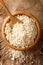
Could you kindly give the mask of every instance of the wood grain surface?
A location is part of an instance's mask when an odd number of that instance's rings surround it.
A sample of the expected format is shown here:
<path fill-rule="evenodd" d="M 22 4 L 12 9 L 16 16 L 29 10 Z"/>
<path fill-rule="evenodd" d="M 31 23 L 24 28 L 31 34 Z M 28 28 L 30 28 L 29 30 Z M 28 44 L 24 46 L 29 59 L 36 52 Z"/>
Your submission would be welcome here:
<path fill-rule="evenodd" d="M 42 51 L 40 51 L 43 47 L 43 0 L 24 0 L 26 1 L 22 0 L 4 0 L 5 3 L 11 13 L 13 14 L 15 11 L 22 10 L 32 13 L 39 21 L 41 26 L 41 36 L 40 40 L 39 40 L 37 45 L 36 45 L 31 49 L 27 51 L 29 52 L 28 54 L 30 57 L 32 53 L 33 57 L 32 60 L 30 60 L 28 64 L 24 63 L 18 64 L 19 65 L 43 65 L 43 56 L 39 53 Z M 12 61 L 11 58 L 9 51 L 10 48 L 7 46 L 6 45 L 3 40 L 1 34 L 1 30 L 2 24 L 8 15 L 7 14 L 3 8 L 2 7 L 1 5 L 0 8 L 0 42 L 2 49 L 0 53 L 1 55 L 2 53 L 2 57 L 0 58 L 0 62 L 1 60 L 3 64 L 1 65 L 18 65 L 14 63 L 16 62 L 14 61 Z M 32 62 L 33 62 L 33 63 L 32 64 Z"/>

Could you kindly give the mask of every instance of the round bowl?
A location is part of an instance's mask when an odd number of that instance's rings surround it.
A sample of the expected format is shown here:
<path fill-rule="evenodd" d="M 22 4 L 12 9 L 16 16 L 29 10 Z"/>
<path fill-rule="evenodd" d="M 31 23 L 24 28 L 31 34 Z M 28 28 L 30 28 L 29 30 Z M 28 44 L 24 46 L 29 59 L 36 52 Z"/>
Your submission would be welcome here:
<path fill-rule="evenodd" d="M 8 18 L 3 22 L 2 29 L 2 37 L 6 44 L 10 47 L 16 50 L 27 50 L 33 47 L 38 41 L 40 37 L 40 33 L 41 31 L 39 22 L 36 17 L 29 13 L 30 12 L 20 11 L 16 11 L 13 15 L 13 16 L 20 15 L 25 15 L 31 17 L 34 21 L 35 19 L 35 21 L 37 28 L 38 32 L 34 42 L 27 47 L 25 48 L 19 48 L 15 46 L 11 45 L 10 44 L 8 40 L 7 41 L 6 36 L 4 32 L 5 31 L 5 27 L 7 22 L 10 21 L 10 17 L 6 17 Z"/>

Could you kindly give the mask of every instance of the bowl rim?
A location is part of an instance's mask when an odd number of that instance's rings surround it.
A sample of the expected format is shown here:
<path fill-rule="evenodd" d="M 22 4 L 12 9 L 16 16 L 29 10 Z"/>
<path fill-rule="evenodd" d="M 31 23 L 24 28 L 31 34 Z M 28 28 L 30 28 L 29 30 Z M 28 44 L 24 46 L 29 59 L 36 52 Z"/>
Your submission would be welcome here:
<path fill-rule="evenodd" d="M 24 11 L 16 11 L 13 15 L 13 16 L 20 15 L 26 15 L 30 17 L 34 20 L 35 20 L 36 25 L 38 30 L 37 38 L 36 38 L 35 42 L 34 42 L 27 47 L 25 48 L 19 48 L 15 46 L 11 45 L 10 44 L 8 40 L 7 40 L 4 32 L 6 31 L 4 31 L 6 23 L 9 21 L 10 17 L 9 15 L 6 20 L 3 22 L 2 29 L 2 37 L 4 41 L 7 45 L 8 46 L 11 48 L 15 49 L 16 50 L 21 50 L 21 51 L 30 49 L 31 48 L 37 43 L 40 37 L 41 31 L 40 23 L 39 22 L 36 17 L 31 14 L 31 13 Z"/>

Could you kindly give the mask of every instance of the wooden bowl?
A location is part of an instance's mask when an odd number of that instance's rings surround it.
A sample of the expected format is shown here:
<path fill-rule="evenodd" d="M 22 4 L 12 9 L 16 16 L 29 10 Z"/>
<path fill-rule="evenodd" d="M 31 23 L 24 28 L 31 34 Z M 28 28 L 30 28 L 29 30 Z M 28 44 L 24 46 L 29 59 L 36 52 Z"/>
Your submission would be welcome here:
<path fill-rule="evenodd" d="M 3 22 L 2 29 L 2 37 L 6 44 L 10 47 L 16 50 L 27 50 L 33 47 L 38 41 L 40 37 L 40 33 L 41 31 L 39 22 L 36 17 L 29 13 L 24 11 L 18 11 L 14 13 L 13 16 L 20 15 L 26 15 L 30 17 L 34 20 L 35 20 L 35 21 L 37 28 L 38 32 L 34 42 L 26 48 L 17 48 L 16 46 L 10 45 L 10 44 L 9 42 L 6 38 L 5 32 L 4 34 L 6 24 L 10 19 L 10 17 L 9 17 Z"/>

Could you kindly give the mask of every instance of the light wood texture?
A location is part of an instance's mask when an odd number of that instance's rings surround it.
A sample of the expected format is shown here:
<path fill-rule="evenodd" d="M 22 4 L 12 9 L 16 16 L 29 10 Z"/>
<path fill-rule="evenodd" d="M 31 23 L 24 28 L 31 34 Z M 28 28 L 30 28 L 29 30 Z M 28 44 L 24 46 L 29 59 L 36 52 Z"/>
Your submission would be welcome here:
<path fill-rule="evenodd" d="M 11 13 L 13 14 L 15 11 L 24 10 L 31 13 L 39 20 L 41 27 L 42 30 L 41 37 L 37 45 L 33 46 L 35 47 L 26 52 L 30 52 L 28 53 L 29 57 L 33 55 L 32 60 L 29 59 L 28 58 L 29 62 L 28 64 L 26 62 L 25 65 L 31 65 L 33 64 L 31 63 L 34 62 L 34 64 L 33 65 L 39 65 L 43 65 L 43 58 L 40 54 L 40 49 L 42 49 L 43 47 L 43 0 L 24 0 L 26 1 L 22 0 L 3 0 Z M 1 32 L 1 27 L 3 22 L 8 15 L 7 14 L 4 9 L 0 6 L 0 41 L 2 44 L 2 55 L 3 53 L 2 57 L 3 65 L 13 65 L 11 64 L 16 65 L 18 65 L 14 63 L 16 62 L 15 61 L 11 61 L 11 57 L 10 59 L 9 55 L 10 57 L 9 52 L 7 55 L 3 55 L 7 52 L 9 51 L 7 50 L 11 49 L 7 46 L 6 45 L 3 41 L 2 39 Z M 19 65 L 23 65 L 25 64 L 17 64 Z"/>

